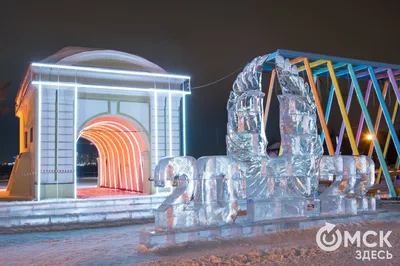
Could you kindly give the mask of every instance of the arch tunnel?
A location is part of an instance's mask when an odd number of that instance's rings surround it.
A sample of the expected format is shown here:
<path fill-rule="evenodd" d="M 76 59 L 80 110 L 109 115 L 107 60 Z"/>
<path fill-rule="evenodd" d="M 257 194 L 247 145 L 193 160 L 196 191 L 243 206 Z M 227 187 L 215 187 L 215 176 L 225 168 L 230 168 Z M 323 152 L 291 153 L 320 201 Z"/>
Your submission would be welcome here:
<path fill-rule="evenodd" d="M 86 124 L 79 133 L 78 138 L 83 138 L 91 142 L 98 149 L 98 183 L 100 187 L 126 190 L 138 192 L 145 192 L 145 183 L 147 180 L 148 159 L 143 157 L 143 153 L 148 151 L 149 145 L 146 135 L 141 128 L 125 118 L 114 116 L 104 116 L 95 119 Z"/>

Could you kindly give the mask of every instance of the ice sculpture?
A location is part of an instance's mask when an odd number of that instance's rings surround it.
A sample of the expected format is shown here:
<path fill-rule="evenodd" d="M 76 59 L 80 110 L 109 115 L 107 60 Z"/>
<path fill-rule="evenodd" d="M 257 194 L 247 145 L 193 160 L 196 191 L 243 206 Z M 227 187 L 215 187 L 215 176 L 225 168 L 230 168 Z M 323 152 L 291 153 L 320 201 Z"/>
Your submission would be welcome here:
<path fill-rule="evenodd" d="M 174 191 L 155 212 L 157 227 L 167 229 L 182 227 L 205 225 L 219 225 L 235 222 L 238 212 L 238 202 L 242 199 L 247 199 L 247 221 L 256 221 L 289 217 L 328 214 L 332 215 L 345 213 L 354 214 L 358 211 L 375 210 L 375 199 L 364 195 L 374 183 L 374 162 L 366 156 L 323 156 L 323 147 L 318 134 L 317 127 L 316 107 L 308 85 L 298 73 L 297 67 L 291 65 L 289 60 L 276 55 L 276 71 L 282 92 L 278 97 L 280 105 L 280 125 L 282 156 L 269 158 L 266 152 L 267 141 L 263 123 L 263 94 L 261 90 L 261 76 L 264 63 L 269 56 L 255 57 L 255 59 L 245 67 L 234 82 L 227 106 L 228 118 L 226 142 L 227 146 L 227 156 L 211 156 L 201 157 L 197 161 L 191 157 L 177 157 L 165 158 L 158 163 L 154 176 L 155 186 L 163 186 L 168 182 L 176 187 Z M 332 184 L 318 195 L 319 180 L 328 181 Z"/>
<path fill-rule="evenodd" d="M 356 183 L 353 189 L 349 195 L 356 199 L 357 203 L 357 211 L 368 211 L 376 209 L 376 203 L 375 198 L 370 196 L 366 196 L 369 189 L 374 185 L 375 181 L 375 165 L 373 161 L 370 157 L 364 156 L 354 156 L 355 160 L 356 168 Z"/>
<path fill-rule="evenodd" d="M 245 198 L 244 191 L 245 186 L 236 165 L 225 156 L 206 156 L 198 159 L 197 161 L 191 157 L 169 157 L 162 159 L 156 167 L 155 174 L 155 182 L 156 186 L 164 186 L 167 182 L 176 187 L 172 193 L 155 211 L 155 223 L 158 228 L 170 229 L 181 226 L 212 225 L 232 222 L 236 220 L 239 205 L 238 200 Z"/>
<path fill-rule="evenodd" d="M 282 95 L 278 96 L 280 104 L 280 127 L 282 151 L 282 156 L 263 161 L 266 166 L 265 173 L 261 173 L 257 178 L 259 179 L 258 184 L 263 184 L 263 189 L 257 193 L 247 194 L 248 205 L 248 218 L 252 220 L 260 220 L 271 219 L 277 217 L 289 217 L 304 216 L 308 213 L 312 214 L 315 208 L 307 209 L 308 205 L 314 206 L 314 195 L 318 186 L 316 167 L 319 158 L 323 152 L 316 126 L 316 109 L 307 84 L 298 74 L 296 66 L 291 66 L 289 60 L 284 60 L 281 56 L 276 56 L 276 70 L 279 82 L 282 89 Z"/>
<path fill-rule="evenodd" d="M 318 167 L 319 180 L 332 181 L 331 185 L 324 191 L 323 191 L 319 197 L 321 204 L 321 212 L 331 214 L 353 213 L 356 208 L 356 202 L 350 198 L 346 199 L 346 197 L 354 188 L 356 180 L 356 170 L 355 159 L 351 156 L 323 156 L 320 160 Z"/>
<path fill-rule="evenodd" d="M 197 187 L 194 172 L 195 158 L 187 156 L 183 156 L 181 157 L 168 157 L 160 160 L 155 169 L 155 185 L 159 187 L 172 186 L 176 187 L 172 193 L 167 198 L 155 211 L 155 222 L 162 228 L 172 228 L 182 226 L 193 226 L 198 224 L 198 214 L 190 204 L 194 200 L 195 190 Z"/>
<path fill-rule="evenodd" d="M 226 141 L 227 145 L 227 155 L 232 161 L 238 165 L 246 184 L 246 197 L 261 195 L 266 189 L 268 185 L 263 180 L 261 175 L 263 169 L 265 169 L 268 158 L 266 151 L 267 142 L 264 129 L 263 120 L 263 99 L 264 93 L 261 92 L 261 78 L 262 68 L 267 56 L 255 58 L 238 76 L 233 85 L 233 89 L 230 95 L 227 107 L 228 113 L 228 120 Z"/>
<path fill-rule="evenodd" d="M 238 211 L 238 200 L 246 197 L 242 194 L 244 187 L 243 180 L 235 164 L 225 156 L 208 156 L 199 158 L 196 164 L 196 174 L 199 180 L 200 180 L 199 185 L 201 189 L 197 189 L 195 197 L 195 205 L 198 205 L 200 220 L 200 224 L 205 225 L 227 223 L 235 221 Z"/>

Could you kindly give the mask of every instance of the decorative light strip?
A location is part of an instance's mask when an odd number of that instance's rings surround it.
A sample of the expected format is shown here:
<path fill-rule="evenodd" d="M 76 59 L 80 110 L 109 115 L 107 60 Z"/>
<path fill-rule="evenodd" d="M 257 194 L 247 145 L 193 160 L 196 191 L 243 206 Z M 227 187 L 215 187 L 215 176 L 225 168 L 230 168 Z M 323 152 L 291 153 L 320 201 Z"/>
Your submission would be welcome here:
<path fill-rule="evenodd" d="M 74 134 L 73 136 L 75 142 L 77 138 L 77 124 L 78 104 L 78 88 L 76 85 L 74 88 L 74 130 Z M 77 153 L 77 143 L 75 143 L 74 150 L 74 172 L 73 176 L 74 180 L 74 198 L 77 199 L 77 157 L 76 159 Z"/>
<path fill-rule="evenodd" d="M 122 149 L 121 143 L 117 138 L 121 139 L 128 151 L 127 153 L 128 159 L 129 169 L 132 169 L 131 164 L 130 153 L 133 152 L 133 158 L 134 170 L 136 174 L 136 190 L 140 190 L 139 179 L 138 181 L 138 176 L 140 175 L 143 183 L 143 176 L 144 176 L 142 167 L 139 174 L 137 167 L 137 163 L 135 151 L 138 152 L 139 162 L 142 162 L 141 151 L 140 146 L 134 134 L 130 132 L 131 137 L 133 138 L 136 144 L 137 148 L 136 150 L 134 145 L 131 140 L 131 139 L 128 135 L 124 130 L 129 131 L 130 129 L 122 124 L 112 121 L 100 121 L 89 126 L 85 127 L 80 136 L 84 136 L 89 133 L 91 128 L 102 128 L 107 130 L 109 126 L 110 127 L 119 130 L 123 131 L 123 133 L 126 137 L 130 144 L 132 150 L 130 152 L 124 139 L 118 134 L 114 135 L 110 133 L 111 136 L 116 139 L 121 149 Z M 132 171 L 130 171 L 130 176 L 131 190 L 135 190 L 132 183 L 133 176 L 132 178 Z M 128 189 L 128 184 L 126 175 L 126 171 L 124 171 L 125 179 L 125 185 Z M 124 161 L 124 165 L 126 165 L 125 160 L 125 156 L 123 152 L 122 157 L 122 161 Z M 120 161 L 120 155 L 116 149 L 116 151 L 118 157 L 118 161 Z M 103 135 L 100 132 L 96 135 Z M 122 183 L 120 179 L 120 186 L 122 186 Z M 120 171 L 119 166 L 117 171 Z M 105 132 L 104 135 L 108 135 Z M 114 148 L 116 148 L 114 144 Z M 113 149 L 111 152 L 113 153 Z"/>
<path fill-rule="evenodd" d="M 182 96 L 183 113 L 182 111 L 183 115 L 182 115 L 183 117 L 183 156 L 186 156 L 186 110 L 185 95 Z"/>
<path fill-rule="evenodd" d="M 168 113 L 169 119 L 169 154 L 171 158 L 172 156 L 172 106 L 171 93 L 168 93 L 168 103 L 169 115 Z"/>
<path fill-rule="evenodd" d="M 356 140 L 357 145 L 358 145 L 360 140 L 363 128 L 364 123 L 364 119 L 365 117 L 363 112 L 362 111 L 360 117 L 357 131 Z M 367 88 L 365 94 L 364 101 L 366 106 L 368 106 L 368 105 L 370 94 L 372 87 L 372 82 L 373 81 L 369 80 L 367 86 Z"/>
<path fill-rule="evenodd" d="M 71 83 L 53 82 L 33 81 L 32 84 L 34 85 L 38 85 L 40 93 L 42 90 L 42 86 L 45 85 L 45 86 L 70 87 L 74 88 L 74 95 L 76 103 L 74 107 L 74 130 L 75 128 L 74 136 L 77 140 L 77 121 L 78 95 L 78 91 L 79 87 L 86 88 L 107 89 L 122 90 L 135 91 L 154 92 L 155 108 L 155 135 L 156 141 L 155 145 L 156 147 L 155 152 L 156 162 L 158 162 L 158 110 L 157 93 L 168 93 L 169 99 L 169 108 L 171 109 L 171 94 L 179 94 L 183 96 L 192 93 L 185 91 L 150 88 L 149 89 L 145 88 L 121 87 L 115 86 L 89 85 L 85 84 Z M 184 107 L 184 149 L 184 153 L 186 156 L 186 109 L 184 105 Z M 172 152 L 172 115 L 169 109 L 170 127 L 170 156 Z M 74 165 L 75 170 L 74 177 L 74 187 L 75 192 L 74 197 L 77 198 L 76 189 L 77 185 L 76 180 L 77 182 L 76 159 Z M 41 99 L 39 96 L 39 120 L 40 122 L 41 116 Z M 40 198 L 40 184 L 38 187 L 39 200 Z M 39 184 L 41 179 L 40 174 L 40 170 L 38 176 Z M 134 137 L 137 145 L 138 145 L 136 138 Z M 143 178 L 143 174 L 142 172 L 142 180 Z M 136 180 L 136 181 L 138 185 L 138 180 Z M 143 172 L 143 168 L 141 171 Z M 75 152 L 76 154 L 76 147 Z"/>
<path fill-rule="evenodd" d="M 150 88 L 142 88 L 128 87 L 112 86 L 96 85 L 92 85 L 76 83 L 55 82 L 37 81 L 32 81 L 32 85 L 37 85 L 53 86 L 72 87 L 87 88 L 100 89 L 120 90 L 131 91 L 153 92 L 155 91 L 160 92 L 161 92 L 186 95 L 191 93 L 192 92 L 177 90 L 160 89 Z"/>
<path fill-rule="evenodd" d="M 334 87 L 336 98 L 339 105 L 340 112 L 344 121 L 347 135 L 350 142 L 350 145 L 353 152 L 353 155 L 359 155 L 359 151 L 355 140 L 354 137 L 353 131 L 351 127 L 350 121 L 347 114 L 347 109 L 344 103 L 344 102 L 337 77 L 331 61 L 327 61 L 327 64 L 331 80 Z"/>
<path fill-rule="evenodd" d="M 363 98 L 363 95 L 357 79 L 356 74 L 352 65 L 348 63 L 348 70 L 352 81 L 354 85 L 355 90 L 358 101 L 364 115 L 367 126 L 370 133 L 373 137 L 372 141 L 374 142 L 375 150 L 384 173 L 386 179 L 390 194 L 392 197 L 396 197 L 396 192 L 392 182 L 390 178 L 389 170 L 386 163 L 381 149 L 380 144 L 377 138 L 371 118 L 369 114 L 367 106 Z M 371 75 L 371 79 L 372 77 L 374 75 Z"/>
<path fill-rule="evenodd" d="M 110 140 L 109 136 L 105 133 L 99 132 L 97 132 L 92 134 L 100 137 L 104 140 L 105 144 L 104 144 L 106 149 L 110 148 L 112 159 L 117 158 L 118 162 L 120 161 L 119 158 L 119 153 L 116 152 L 119 151 L 118 150 L 115 145 L 113 141 L 108 141 Z M 115 160 L 113 160 L 109 159 L 108 162 L 107 167 L 108 165 L 109 174 L 110 182 L 111 180 L 112 182 L 111 176 L 112 178 L 110 170 L 112 168 L 113 172 L 114 189 L 115 188 L 117 188 L 116 175 L 115 169 L 116 170 L 117 169 L 115 165 Z M 99 126 L 98 125 L 98 123 L 94 123 L 96 124 L 90 125 L 91 126 L 84 128 L 87 130 L 93 127 Z M 114 154 L 114 150 L 115 148 L 115 152 L 117 155 L 117 156 Z M 110 144 L 111 142 L 111 146 L 106 144 Z M 112 187 L 111 184 L 111 182 L 110 183 L 110 187 Z M 112 163 L 112 167 L 111 166 Z"/>
<path fill-rule="evenodd" d="M 138 152 L 139 160 L 140 174 L 141 172 L 142 186 L 143 184 L 144 178 L 143 167 L 141 167 L 142 162 L 143 162 L 142 158 L 142 154 L 139 143 L 136 137 L 133 132 L 130 132 L 136 144 Z M 136 176 L 137 190 L 140 191 L 140 187 L 138 181 L 137 174 Z M 119 125 L 124 128 L 126 129 L 124 130 L 129 130 L 129 128 L 128 128 L 122 124 Z M 134 168 L 135 166 L 135 170 L 137 173 L 136 163 L 135 161 L 135 163 Z M 136 158 L 134 153 L 134 160 L 136 161 Z M 134 147 L 135 146 L 131 143 L 132 147 Z M 130 143 L 132 141 L 129 139 Z M 134 149 L 133 149 L 134 151 L 136 150 Z"/>
<path fill-rule="evenodd" d="M 158 77 L 171 78 L 184 79 L 188 79 L 192 78 L 190 76 L 178 75 L 168 74 L 152 73 L 136 71 L 123 70 L 111 69 L 104 68 L 86 67 L 81 66 L 59 65 L 53 64 L 37 63 L 33 63 L 30 65 L 34 67 L 51 68 L 59 69 L 74 70 L 85 71 L 102 73 L 119 74 L 131 75 L 142 76 Z"/>
<path fill-rule="evenodd" d="M 119 137 L 121 137 L 121 139 L 123 142 L 126 148 L 125 150 L 127 153 L 129 169 L 130 182 L 131 186 L 131 190 L 133 190 L 133 186 L 132 181 L 133 177 L 132 176 L 131 165 L 130 152 L 128 146 L 126 142 L 122 137 L 117 134 L 115 134 Z M 125 154 L 123 150 L 122 153 L 124 163 L 124 167 L 125 185 L 127 189 L 128 187 L 128 180 L 126 174 L 126 165 Z M 135 170 L 136 172 L 136 160 L 134 152 L 135 150 L 131 141 L 129 137 L 126 132 L 123 132 L 123 133 L 129 141 L 131 145 L 134 158 Z M 117 126 L 113 125 L 113 124 L 111 121 L 110 124 L 105 124 L 118 130 L 120 130 L 122 129 Z M 120 124 L 115 123 L 118 125 Z"/>
<path fill-rule="evenodd" d="M 333 100 L 334 92 L 334 86 L 335 85 L 331 84 L 330 90 L 326 107 L 325 115 L 324 119 L 325 118 L 326 123 L 328 123 L 329 119 L 329 117 Z M 322 131 L 320 135 L 320 138 L 322 145 L 325 139 L 325 133 Z"/>
<path fill-rule="evenodd" d="M 157 165 L 158 161 L 158 105 L 157 90 L 155 90 L 154 93 L 154 106 L 155 122 L 154 120 L 155 126 L 154 125 L 155 130 L 154 134 L 155 136 L 155 162 Z M 158 194 L 158 187 L 156 187 L 156 194 Z"/>
<path fill-rule="evenodd" d="M 124 133 L 131 144 L 134 162 L 134 168 L 136 175 L 136 179 L 135 177 L 136 183 L 136 191 L 140 191 L 139 183 L 138 178 L 139 173 L 137 169 L 137 162 L 135 152 L 136 149 L 131 140 L 125 132 Z M 112 126 L 122 131 L 126 130 L 127 131 L 131 130 L 122 124 L 116 122 L 110 121 L 106 121 L 108 122 L 98 122 L 108 126 Z M 135 136 L 131 131 L 130 133 L 136 143 L 139 159 L 139 165 L 142 160 L 141 156 L 141 152 L 139 144 Z M 131 176 L 131 190 L 135 190 L 133 189 L 132 178 L 132 174 Z M 129 160 L 129 169 L 131 169 L 130 157 L 128 152 Z M 143 172 L 141 172 L 142 180 L 143 178 Z M 117 127 L 120 126 L 121 128 Z"/>
<path fill-rule="evenodd" d="M 337 144 L 335 153 L 336 155 L 340 155 L 341 146 L 343 139 L 345 129 L 345 125 L 343 120 L 341 126 L 341 127 L 338 140 L 337 139 Z M 351 83 L 348 94 L 346 105 L 346 111 L 348 115 L 349 113 L 350 108 L 351 106 L 352 98 L 354 90 L 354 86 L 353 83 Z"/>
<path fill-rule="evenodd" d="M 41 199 L 41 129 L 42 109 L 42 87 L 40 84 L 38 87 L 38 125 L 37 129 L 38 141 L 38 158 L 37 175 L 38 179 L 37 182 L 38 186 L 37 191 L 37 200 L 40 201 Z"/>
<path fill-rule="evenodd" d="M 169 154 L 171 158 L 173 156 L 172 149 L 172 105 L 171 94 L 169 91 L 168 96 L 168 103 L 169 115 L 168 113 L 169 119 Z M 172 192 L 172 185 L 170 188 L 170 192 Z"/>
<path fill-rule="evenodd" d="M 114 185 L 114 188 L 117 188 L 116 171 L 118 169 L 119 169 L 119 165 L 117 169 L 116 165 L 115 158 L 117 158 L 119 164 L 119 154 L 117 152 L 117 148 L 114 142 L 112 141 L 108 141 L 109 140 L 109 136 L 106 134 L 101 132 L 97 132 L 96 134 L 101 136 L 105 139 L 107 139 L 107 145 L 108 144 L 112 143 L 109 146 L 111 153 L 112 158 L 113 160 L 110 159 L 108 163 L 108 167 L 111 168 L 110 166 L 112 163 L 112 169 Z M 110 181 L 111 179 L 111 174 L 110 176 Z"/>
<path fill-rule="evenodd" d="M 125 145 L 125 147 L 127 147 L 126 144 L 121 137 L 117 134 L 109 133 L 111 139 L 111 135 L 112 136 L 118 145 L 120 149 L 118 149 L 114 142 L 114 140 L 112 143 L 115 149 L 117 156 L 117 169 L 115 169 L 119 175 L 118 174 L 119 180 L 119 184 L 118 188 L 120 189 L 125 188 L 121 185 L 124 183 L 122 183 L 121 164 L 121 160 L 125 163 L 123 163 L 124 167 L 126 165 L 125 162 L 125 156 L 124 151 L 119 138 L 118 138 L 119 136 L 124 143 Z M 110 129 L 107 127 L 110 125 L 104 126 L 97 125 L 96 128 L 102 128 L 106 130 Z M 125 179 L 125 185 L 127 180 L 126 175 L 126 171 L 124 171 Z M 122 160 L 121 159 L 120 157 L 120 153 L 122 153 Z M 121 129 L 117 127 L 117 131 Z"/>
<path fill-rule="evenodd" d="M 391 134 L 392 140 L 396 150 L 399 157 L 400 155 L 400 142 L 393 124 L 392 123 L 390 114 L 386 105 L 377 79 L 374 72 L 373 68 L 369 66 L 368 69 L 368 73 L 369 71 L 370 75 L 377 98 L 383 112 L 384 118 Z"/>

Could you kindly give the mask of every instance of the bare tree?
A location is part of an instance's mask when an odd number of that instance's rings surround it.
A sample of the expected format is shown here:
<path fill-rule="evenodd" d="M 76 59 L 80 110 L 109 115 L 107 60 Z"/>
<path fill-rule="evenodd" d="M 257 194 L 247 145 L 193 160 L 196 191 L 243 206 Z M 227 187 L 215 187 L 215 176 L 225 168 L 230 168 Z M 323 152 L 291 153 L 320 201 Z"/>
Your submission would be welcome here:
<path fill-rule="evenodd" d="M 10 111 L 8 107 L 3 105 L 2 103 L 6 98 L 7 89 L 10 87 L 11 83 L 11 81 L 8 81 L 5 85 L 1 86 L 0 87 L 0 117 L 5 115 L 6 114 Z"/>

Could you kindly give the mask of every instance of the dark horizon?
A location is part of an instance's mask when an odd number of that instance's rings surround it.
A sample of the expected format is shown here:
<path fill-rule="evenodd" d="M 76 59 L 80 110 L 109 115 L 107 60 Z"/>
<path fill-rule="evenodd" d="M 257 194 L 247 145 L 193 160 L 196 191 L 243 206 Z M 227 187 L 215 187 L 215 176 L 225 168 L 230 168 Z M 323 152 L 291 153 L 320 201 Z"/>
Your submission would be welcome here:
<path fill-rule="evenodd" d="M 69 1 L 62 4 L 51 1 L 1 1 L 0 34 L 2 40 L 0 47 L 0 86 L 12 80 L 4 102 L 0 102 L 11 111 L 0 119 L 0 161 L 12 161 L 14 156 L 18 154 L 19 137 L 18 133 L 19 123 L 14 114 L 14 99 L 27 66 L 32 62 L 41 60 L 67 46 L 76 46 L 111 49 L 139 55 L 159 65 L 171 73 L 191 75 L 193 88 L 220 79 L 260 55 L 273 52 L 280 48 L 285 49 L 396 64 L 400 64 L 400 54 L 397 50 L 396 33 L 398 22 L 395 3 L 376 2 L 372 4 L 338 1 L 307 6 L 298 2 L 292 5 L 275 1 L 252 1 L 244 3 L 202 3 L 182 1 L 151 3 L 140 3 L 136 1 L 122 1 L 112 6 L 92 1 Z M 235 74 L 218 83 L 194 90 L 188 98 L 188 135 L 187 146 L 188 154 L 195 157 L 225 153 L 226 113 L 226 103 Z M 268 131 L 268 141 L 272 143 L 279 140 L 278 128 Z"/>

